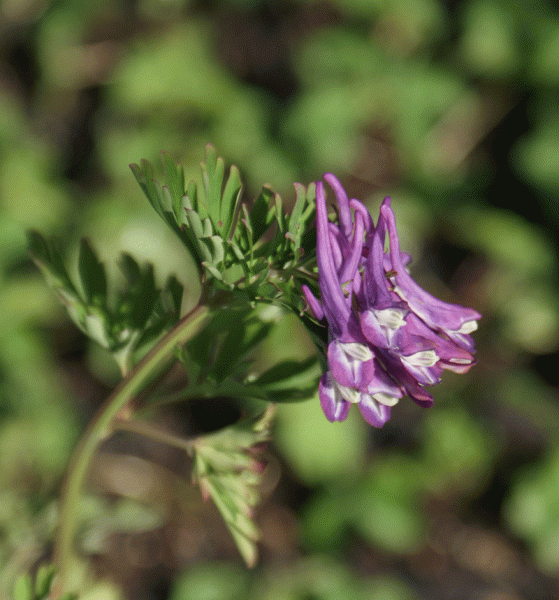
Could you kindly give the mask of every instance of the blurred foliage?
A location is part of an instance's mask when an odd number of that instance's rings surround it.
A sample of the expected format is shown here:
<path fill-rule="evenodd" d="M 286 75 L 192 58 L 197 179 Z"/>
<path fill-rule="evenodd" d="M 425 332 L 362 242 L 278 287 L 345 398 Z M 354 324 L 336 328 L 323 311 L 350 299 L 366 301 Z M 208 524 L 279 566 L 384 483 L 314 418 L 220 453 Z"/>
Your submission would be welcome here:
<path fill-rule="evenodd" d="M 300 561 L 296 568 L 269 570 L 261 575 L 258 581 L 249 581 L 247 574 L 234 565 L 226 563 L 214 563 L 210 565 L 201 565 L 188 570 L 177 580 L 171 594 L 171 600 L 220 600 L 226 598 L 230 600 L 303 600 L 310 597 L 320 600 L 342 600 L 348 598 L 359 600 L 414 600 L 419 598 L 404 582 L 395 577 L 381 576 L 372 581 L 357 577 L 351 573 L 348 567 L 325 556 L 317 556 L 313 558 Z"/>
<path fill-rule="evenodd" d="M 559 459 L 558 452 L 556 449 L 553 453 L 541 460 L 537 466 L 526 470 L 518 476 L 511 496 L 505 506 L 505 517 L 514 532 L 528 540 L 533 549 L 534 555 L 540 566 L 550 573 L 555 573 L 559 566 L 559 559 L 557 550 L 559 543 L 559 501 L 556 491 L 559 484 Z"/>
<path fill-rule="evenodd" d="M 189 522 L 168 511 L 165 523 L 147 519 L 132 509 L 133 527 L 115 505 L 95 504 L 90 518 L 103 542 L 91 547 L 100 576 L 119 582 L 124 597 L 309 599 L 360 598 L 394 600 L 417 598 L 555 598 L 559 593 L 558 377 L 559 327 L 557 239 L 559 224 L 559 13 L 551 0 L 211 0 L 153 0 L 90 2 L 83 0 L 0 0 L 0 588 L 5 595 L 20 572 L 33 569 L 47 557 L 56 521 L 58 489 L 75 440 L 111 385 L 112 356 L 95 353 L 40 280 L 26 255 L 25 229 L 56 235 L 67 250 L 68 278 L 79 281 L 79 239 L 86 234 L 109 271 L 123 252 L 154 265 L 154 289 L 162 289 L 171 276 L 184 288 L 182 312 L 193 304 L 199 289 L 197 270 L 181 243 L 168 233 L 140 192 L 128 165 L 144 159 L 156 162 L 162 149 L 184 164 L 186 181 L 197 176 L 205 144 L 211 142 L 248 184 L 241 201 L 251 203 L 265 182 L 294 204 L 293 181 L 307 184 L 332 169 L 351 193 L 374 207 L 390 192 L 415 277 L 437 296 L 477 308 L 484 316 L 477 336 L 479 364 L 463 380 L 449 375 L 435 392 L 436 406 L 426 413 L 402 401 L 383 430 L 371 431 L 358 419 L 332 425 L 324 419 L 316 400 L 279 407 L 276 436 L 262 493 L 268 498 L 257 519 L 262 522 L 263 565 L 250 574 L 223 559 L 233 555 L 214 514 L 188 502 Z M 263 355 L 254 359 L 263 372 L 282 361 L 308 358 L 313 346 L 290 317 L 271 330 Z M 160 462 L 179 476 L 185 475 L 181 459 L 149 444 L 117 438 L 108 449 Z M 96 598 L 117 598 L 113 585 L 88 590 Z M 163 425 L 175 425 L 185 415 L 170 412 Z M 215 424 L 218 415 L 210 409 L 202 420 Z M 163 467 L 149 481 L 162 480 Z"/>
<path fill-rule="evenodd" d="M 13 593 L 14 600 L 43 600 L 48 599 L 54 579 L 56 575 L 56 570 L 54 566 L 50 565 L 41 565 L 38 569 L 34 581 L 28 573 L 20 576 L 15 583 Z M 63 600 L 77 600 L 77 594 L 69 593 L 62 596 Z"/>

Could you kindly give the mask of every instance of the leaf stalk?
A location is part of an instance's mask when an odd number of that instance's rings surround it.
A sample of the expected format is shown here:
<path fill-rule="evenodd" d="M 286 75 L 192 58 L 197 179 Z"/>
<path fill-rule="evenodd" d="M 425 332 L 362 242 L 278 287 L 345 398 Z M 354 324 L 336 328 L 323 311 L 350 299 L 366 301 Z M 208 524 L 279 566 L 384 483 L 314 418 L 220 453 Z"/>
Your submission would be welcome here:
<path fill-rule="evenodd" d="M 53 588 L 52 599 L 60 598 L 66 591 L 67 580 L 72 561 L 74 539 L 77 526 L 77 517 L 79 500 L 92 460 L 99 445 L 115 428 L 115 424 L 127 419 L 131 403 L 150 381 L 160 373 L 174 358 L 174 353 L 177 346 L 183 344 L 195 334 L 207 320 L 210 310 L 208 305 L 198 304 L 178 322 L 130 372 L 120 383 L 100 408 L 86 429 L 73 455 L 62 492 L 60 515 L 60 523 L 55 542 L 54 557 L 58 568 L 56 581 Z"/>

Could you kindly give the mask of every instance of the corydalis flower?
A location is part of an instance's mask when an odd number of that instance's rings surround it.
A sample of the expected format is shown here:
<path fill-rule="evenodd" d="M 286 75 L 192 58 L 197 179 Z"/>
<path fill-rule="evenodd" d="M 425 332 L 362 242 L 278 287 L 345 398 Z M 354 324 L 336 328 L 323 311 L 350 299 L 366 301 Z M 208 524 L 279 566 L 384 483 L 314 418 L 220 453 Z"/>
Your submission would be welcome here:
<path fill-rule="evenodd" d="M 424 387 L 438 383 L 445 368 L 464 374 L 474 363 L 474 345 L 470 333 L 476 329 L 480 315 L 475 310 L 444 302 L 430 295 L 416 284 L 404 268 L 411 258 L 400 250 L 394 215 L 388 198 L 384 199 L 376 227 L 365 206 L 356 199 L 349 200 L 339 181 L 330 173 L 323 177 L 334 190 L 338 205 L 338 224 L 328 221 L 324 184 L 318 181 L 316 189 L 317 223 L 317 257 L 321 303 L 303 285 L 303 291 L 312 311 L 318 320 L 326 319 L 328 326 L 328 369 L 319 382 L 319 397 L 325 415 L 331 421 L 346 419 L 351 404 L 357 404 L 364 418 L 373 426 L 380 427 L 389 419 L 391 407 L 404 395 L 408 395 L 419 404 L 426 407 L 432 405 L 434 399 Z M 386 234 L 389 239 L 389 252 L 384 251 Z"/>

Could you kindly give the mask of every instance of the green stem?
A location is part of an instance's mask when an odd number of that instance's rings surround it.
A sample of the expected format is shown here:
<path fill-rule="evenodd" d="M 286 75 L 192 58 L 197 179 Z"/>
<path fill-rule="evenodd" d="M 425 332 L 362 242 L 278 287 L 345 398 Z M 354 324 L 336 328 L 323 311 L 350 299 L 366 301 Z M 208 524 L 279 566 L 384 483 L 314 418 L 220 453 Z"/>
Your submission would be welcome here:
<path fill-rule="evenodd" d="M 114 429 L 131 432 L 172 447 L 180 449 L 190 453 L 193 447 L 193 441 L 168 432 L 148 422 L 133 420 L 117 420 L 114 421 Z"/>
<path fill-rule="evenodd" d="M 112 423 L 116 417 L 126 418 L 125 410 L 130 401 L 173 359 L 173 354 L 177 346 L 184 343 L 196 333 L 210 310 L 208 306 L 199 304 L 180 320 L 136 366 L 120 383 L 101 407 L 85 431 L 71 461 L 61 498 L 60 523 L 55 544 L 55 563 L 57 567 L 57 578 L 52 597 L 56 598 L 66 592 L 66 582 L 73 555 L 73 545 L 77 523 L 78 501 L 94 455 L 98 446 L 112 431 Z"/>

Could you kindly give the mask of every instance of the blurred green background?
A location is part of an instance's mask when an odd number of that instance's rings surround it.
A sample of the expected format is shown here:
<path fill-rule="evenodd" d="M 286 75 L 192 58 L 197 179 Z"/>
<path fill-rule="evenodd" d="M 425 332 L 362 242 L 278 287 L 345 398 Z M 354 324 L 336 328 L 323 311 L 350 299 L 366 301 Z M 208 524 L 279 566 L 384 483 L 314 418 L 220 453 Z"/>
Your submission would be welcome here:
<path fill-rule="evenodd" d="M 435 390 L 435 408 L 425 411 L 403 400 L 383 430 L 370 429 L 356 413 L 342 424 L 328 424 L 316 401 L 280 406 L 275 445 L 270 450 L 269 491 L 257 519 L 263 531 L 261 564 L 247 573 L 216 514 L 200 504 L 198 490 L 188 489 L 184 458 L 145 442 L 117 440 L 101 454 L 91 479 L 106 494 L 87 497 L 80 547 L 105 583 L 89 592 L 96 599 L 242 600 L 420 599 L 545 600 L 559 597 L 559 317 L 557 266 L 559 213 L 559 11 L 550 0 L 106 0 L 0 0 L 0 590 L 9 590 L 16 575 L 50 556 L 60 484 L 78 434 L 117 380 L 115 367 L 73 327 L 27 257 L 24 231 L 31 227 L 61 238 L 72 264 L 78 239 L 86 234 L 111 269 L 122 250 L 155 263 L 160 282 L 172 272 L 187 286 L 184 307 L 196 299 L 197 287 L 188 255 L 147 204 L 127 165 L 167 150 L 195 177 L 207 141 L 241 170 L 251 199 L 266 182 L 291 202 L 295 180 L 306 184 L 330 170 L 375 213 L 383 196 L 391 194 L 405 250 L 414 256 L 414 277 L 435 295 L 478 309 L 484 316 L 477 334 L 478 363 L 466 377 L 449 374 Z M 283 320 L 266 343 L 266 354 L 310 352 L 304 337 L 294 345 L 294 319 Z"/>

